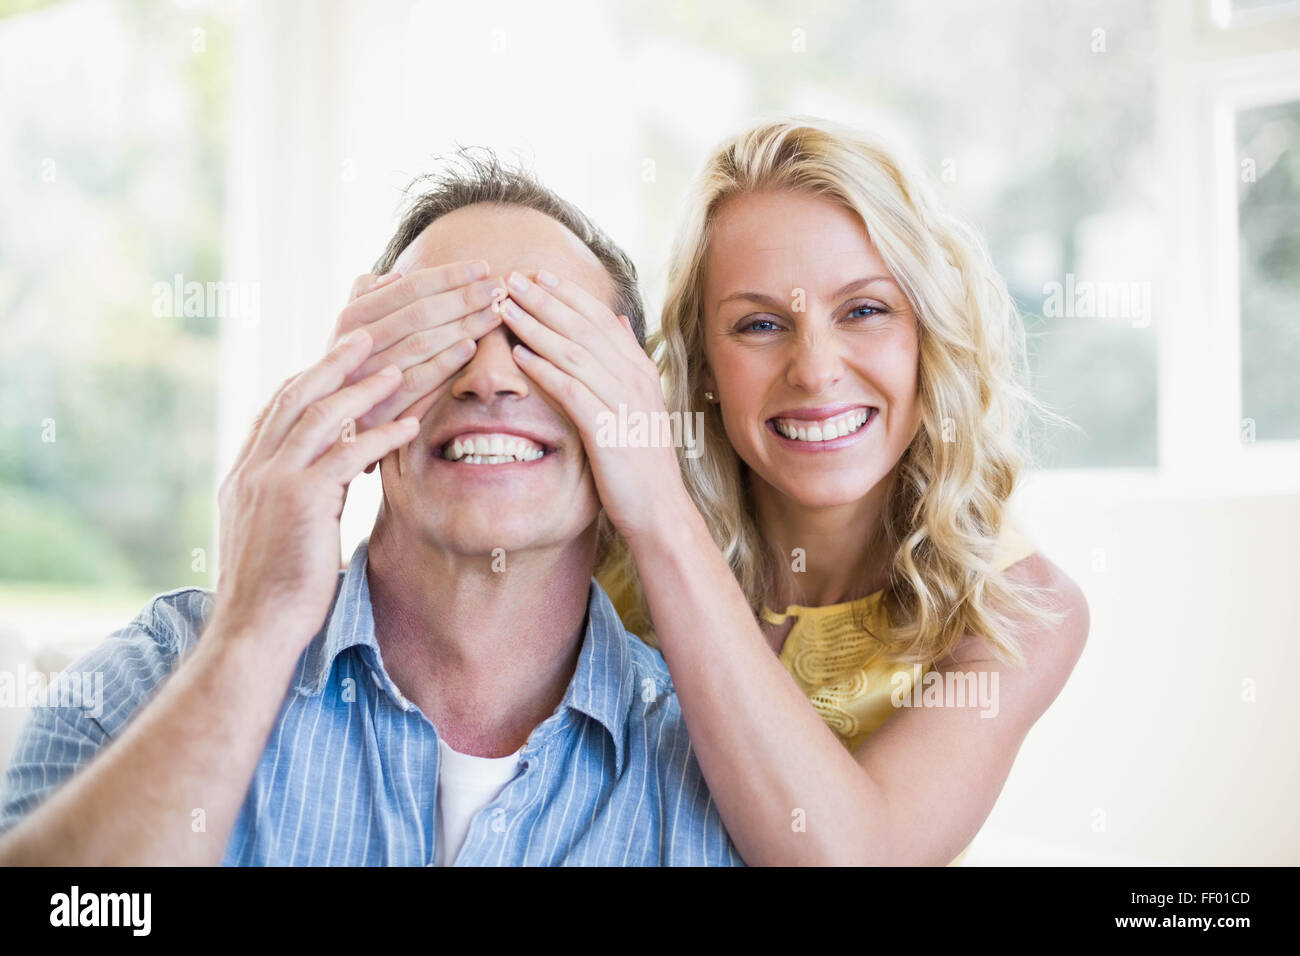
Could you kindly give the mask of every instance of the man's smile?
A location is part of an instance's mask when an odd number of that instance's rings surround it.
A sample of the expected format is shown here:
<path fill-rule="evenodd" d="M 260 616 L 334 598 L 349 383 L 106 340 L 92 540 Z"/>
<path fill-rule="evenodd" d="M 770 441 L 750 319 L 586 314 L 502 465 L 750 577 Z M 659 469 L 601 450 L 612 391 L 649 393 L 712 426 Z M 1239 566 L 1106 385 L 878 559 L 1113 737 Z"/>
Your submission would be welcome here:
<path fill-rule="evenodd" d="M 446 461 L 458 463 L 490 465 L 531 462 L 541 458 L 549 452 L 546 447 L 530 438 L 513 432 L 495 431 L 491 432 L 469 432 L 458 435 L 438 448 L 438 455 Z"/>

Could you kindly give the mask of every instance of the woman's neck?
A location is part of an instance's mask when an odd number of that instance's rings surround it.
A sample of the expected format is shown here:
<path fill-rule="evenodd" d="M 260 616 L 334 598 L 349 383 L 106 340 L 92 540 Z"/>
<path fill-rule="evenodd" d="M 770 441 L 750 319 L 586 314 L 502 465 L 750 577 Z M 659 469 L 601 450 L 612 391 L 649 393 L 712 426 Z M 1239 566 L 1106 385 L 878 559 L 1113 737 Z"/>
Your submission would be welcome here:
<path fill-rule="evenodd" d="M 776 576 L 775 593 L 768 595 L 767 605 L 777 611 L 791 604 L 813 607 L 837 604 L 857 599 L 881 590 L 888 583 L 891 558 L 884 543 L 884 511 L 892 483 L 890 475 L 858 501 L 830 507 L 809 507 L 774 489 L 751 473 L 751 486 L 760 538 L 792 574 Z"/>

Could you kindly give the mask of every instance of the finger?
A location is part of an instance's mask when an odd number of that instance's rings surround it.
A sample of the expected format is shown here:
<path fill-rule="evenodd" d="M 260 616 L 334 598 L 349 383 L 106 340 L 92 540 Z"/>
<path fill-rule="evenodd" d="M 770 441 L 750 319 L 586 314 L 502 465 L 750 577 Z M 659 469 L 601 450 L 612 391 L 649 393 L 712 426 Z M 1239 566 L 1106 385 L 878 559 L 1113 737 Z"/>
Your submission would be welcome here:
<path fill-rule="evenodd" d="M 363 469 L 378 461 L 391 452 L 411 442 L 419 432 L 420 426 L 419 420 L 413 417 L 407 417 L 360 432 L 352 442 L 339 441 L 312 466 L 312 470 L 340 484 L 350 482 Z"/>
<path fill-rule="evenodd" d="M 403 371 L 426 361 L 465 338 L 478 340 L 501 324 L 502 320 L 499 314 L 489 307 L 470 314 L 450 323 L 417 331 L 403 338 L 388 348 L 374 352 L 352 376 L 355 381 L 370 374 L 387 365 L 394 365 Z"/>
<path fill-rule="evenodd" d="M 264 460 L 276 452 L 286 435 L 309 404 L 338 390 L 351 372 L 361 365 L 371 352 L 372 341 L 366 330 L 357 330 L 351 333 L 320 360 L 284 385 L 272 402 L 249 457 Z"/>
<path fill-rule="evenodd" d="M 369 291 L 374 285 L 375 280 L 377 277 L 373 274 L 367 273 L 359 276 L 353 281 L 348 297 L 349 301 L 356 299 L 365 292 Z"/>
<path fill-rule="evenodd" d="M 349 304 L 370 293 L 401 278 L 401 273 L 392 272 L 378 277 L 369 273 L 356 277 L 349 294 Z M 341 313 L 331 334 L 330 344 L 337 342 L 344 336 L 362 325 L 354 312 L 349 312 L 346 307 Z"/>
<path fill-rule="evenodd" d="M 392 394 L 401 384 L 401 372 L 390 366 L 365 379 L 310 403 L 285 438 L 274 458 L 287 468 L 296 471 L 306 467 L 326 450 L 342 433 L 347 441 L 357 433 L 356 420 Z"/>
<path fill-rule="evenodd" d="M 471 339 L 463 339 L 428 360 L 403 371 L 401 385 L 394 393 L 361 417 L 358 423 L 362 428 L 370 428 L 398 418 L 411 416 L 421 418 L 437 399 L 448 382 L 476 354 L 477 342 Z"/>
<path fill-rule="evenodd" d="M 517 345 L 511 350 L 520 369 L 557 403 L 579 431 L 585 444 L 589 443 L 600 421 L 600 414 L 610 414 L 608 407 L 581 381 L 566 373 L 551 362 L 522 345 Z"/>
<path fill-rule="evenodd" d="M 283 381 L 263 408 L 258 411 L 250 426 L 248 434 L 235 458 L 233 467 L 236 468 L 247 459 L 256 443 L 266 419 L 279 395 L 288 384 L 293 381 L 294 375 Z"/>
<path fill-rule="evenodd" d="M 580 380 L 603 401 L 612 406 L 626 390 L 610 372 L 583 344 L 552 329 L 524 310 L 512 298 L 503 301 L 502 316 L 507 325 L 528 348 L 571 376 Z"/>
<path fill-rule="evenodd" d="M 633 332 L 630 342 L 624 333 L 623 328 L 630 330 L 630 323 L 623 325 L 618 318 L 604 302 L 577 283 L 540 268 L 536 274 L 534 288 L 548 294 L 566 306 L 572 312 L 586 319 L 626 356 L 633 357 L 638 353 L 645 354 Z M 532 308 L 532 303 L 518 299 L 543 322 L 549 322 L 548 314 Z"/>
<path fill-rule="evenodd" d="M 494 301 L 494 296 L 502 296 L 500 279 L 488 279 L 441 293 L 426 295 L 364 326 L 374 339 L 374 352 L 382 352 L 408 336 L 424 330 L 452 323 L 478 312 L 489 310 Z"/>
<path fill-rule="evenodd" d="M 468 287 L 489 277 L 488 264 L 483 260 L 469 260 L 430 268 L 411 271 L 400 278 L 362 296 L 348 306 L 347 310 L 357 326 L 367 325 L 425 297 Z M 481 308 L 485 303 L 475 306 Z"/>
<path fill-rule="evenodd" d="M 353 283 L 349 295 L 349 301 L 354 300 L 400 278 L 402 274 L 397 272 L 390 272 L 382 275 L 378 275 L 367 273 L 357 277 Z"/>

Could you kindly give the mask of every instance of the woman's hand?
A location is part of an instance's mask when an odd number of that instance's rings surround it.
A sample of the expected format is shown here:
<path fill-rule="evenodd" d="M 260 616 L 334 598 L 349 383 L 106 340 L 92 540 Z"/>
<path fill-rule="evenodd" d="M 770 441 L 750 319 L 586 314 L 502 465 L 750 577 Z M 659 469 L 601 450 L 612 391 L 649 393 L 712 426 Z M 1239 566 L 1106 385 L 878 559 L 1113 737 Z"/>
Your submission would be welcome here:
<path fill-rule="evenodd" d="M 566 413 L 581 435 L 603 507 L 614 526 L 629 543 L 675 526 L 675 517 L 695 511 L 683 484 L 672 438 L 699 441 L 693 415 L 673 429 L 665 406 L 658 369 L 637 341 L 627 317 L 617 316 L 594 296 L 572 282 L 541 269 L 533 282 L 517 272 L 506 278 L 510 296 L 501 303 L 501 317 L 523 344 L 513 348 L 518 366 Z"/>

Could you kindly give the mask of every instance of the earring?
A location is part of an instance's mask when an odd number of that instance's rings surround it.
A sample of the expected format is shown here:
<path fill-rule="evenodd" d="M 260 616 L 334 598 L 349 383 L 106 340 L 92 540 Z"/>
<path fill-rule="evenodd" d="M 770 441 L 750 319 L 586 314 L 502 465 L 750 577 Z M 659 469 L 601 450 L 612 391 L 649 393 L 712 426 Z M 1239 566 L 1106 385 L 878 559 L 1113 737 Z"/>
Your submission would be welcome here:
<path fill-rule="evenodd" d="M 704 394 L 706 400 L 711 402 L 715 400 L 714 394 L 710 391 L 706 391 Z"/>

